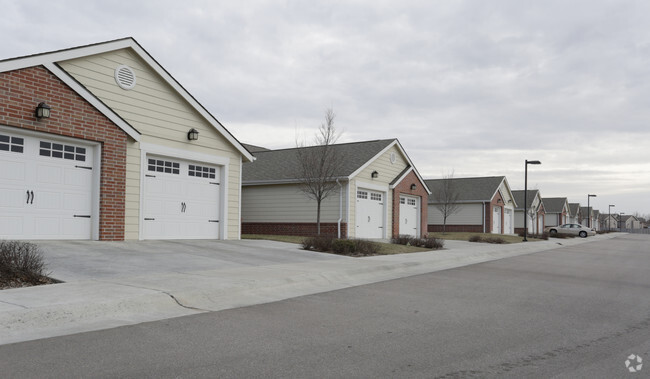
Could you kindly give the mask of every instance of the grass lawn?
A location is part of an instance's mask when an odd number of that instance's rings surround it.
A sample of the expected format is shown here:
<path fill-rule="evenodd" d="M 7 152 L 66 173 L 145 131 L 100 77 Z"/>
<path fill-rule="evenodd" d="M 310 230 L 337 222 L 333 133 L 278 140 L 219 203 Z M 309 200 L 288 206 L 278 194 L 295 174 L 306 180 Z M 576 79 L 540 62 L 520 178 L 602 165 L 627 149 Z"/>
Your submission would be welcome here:
<path fill-rule="evenodd" d="M 387 243 L 375 242 L 380 245 L 379 255 L 389 255 L 396 254 L 417 252 L 430 251 L 431 249 Z M 244 239 L 259 239 L 283 242 L 301 244 L 304 237 L 298 236 L 265 235 L 251 234 L 243 234 L 241 238 Z"/>
<path fill-rule="evenodd" d="M 504 239 L 508 243 L 519 243 L 523 241 L 523 237 L 509 235 L 505 235 L 486 233 L 455 232 L 450 232 L 444 233 L 438 232 L 434 233 L 430 232 L 429 235 L 430 236 L 447 240 L 457 240 L 468 241 L 471 236 L 478 235 L 482 237 L 498 237 Z M 539 239 L 528 237 L 528 242 L 532 242 L 543 241 Z"/>

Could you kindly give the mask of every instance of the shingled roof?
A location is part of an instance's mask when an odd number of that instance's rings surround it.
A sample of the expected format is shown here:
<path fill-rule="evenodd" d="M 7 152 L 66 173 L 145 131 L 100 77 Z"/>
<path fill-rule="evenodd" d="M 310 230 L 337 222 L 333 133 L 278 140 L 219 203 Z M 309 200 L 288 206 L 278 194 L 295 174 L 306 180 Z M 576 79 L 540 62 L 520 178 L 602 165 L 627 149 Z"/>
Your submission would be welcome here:
<path fill-rule="evenodd" d="M 259 182 L 295 182 L 299 180 L 296 174 L 299 172 L 299 168 L 297 152 L 298 148 L 263 151 L 253 151 L 256 161 L 243 164 L 242 180 L 243 184 L 247 184 Z M 336 154 L 343 157 L 343 164 L 339 171 L 333 175 L 339 178 L 347 178 L 374 157 L 392 144 L 398 140 L 395 139 L 387 139 L 331 145 Z M 306 149 L 318 149 L 322 146 L 313 146 Z"/>
<path fill-rule="evenodd" d="M 494 176 L 490 177 L 456 178 L 451 178 L 452 184 L 459 193 L 458 201 L 461 202 L 487 201 L 491 200 L 503 181 L 505 180 L 505 176 Z M 429 203 L 431 204 L 436 203 L 435 199 L 435 195 L 445 179 L 429 179 L 424 181 L 431 191 L 432 196 L 429 196 Z"/>
<path fill-rule="evenodd" d="M 567 198 L 565 197 L 557 197 L 555 198 L 543 198 L 542 201 L 543 201 L 546 212 L 547 213 L 562 213 L 565 203 L 567 203 Z"/>
<path fill-rule="evenodd" d="M 524 190 L 513 190 L 512 193 L 514 199 L 518 207 L 515 209 L 523 209 L 524 199 Z M 539 190 L 534 189 L 532 190 L 528 190 L 526 195 L 527 201 L 527 208 L 531 208 L 535 197 L 539 192 Z"/>
<path fill-rule="evenodd" d="M 576 216 L 578 213 L 580 209 L 580 204 L 578 203 L 569 203 L 569 207 L 571 216 Z"/>

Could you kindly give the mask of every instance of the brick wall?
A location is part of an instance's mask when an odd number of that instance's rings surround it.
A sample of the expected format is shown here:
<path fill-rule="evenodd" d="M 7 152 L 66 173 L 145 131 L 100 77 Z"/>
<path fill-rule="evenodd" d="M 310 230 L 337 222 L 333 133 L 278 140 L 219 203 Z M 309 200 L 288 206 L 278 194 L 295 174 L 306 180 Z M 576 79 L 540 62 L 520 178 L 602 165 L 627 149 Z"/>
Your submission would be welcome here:
<path fill-rule="evenodd" d="M 485 219 L 486 233 L 493 233 L 493 213 L 495 207 L 501 207 L 501 234 L 503 234 L 504 218 L 504 206 L 503 199 L 500 193 L 501 192 L 497 192 L 493 198 L 490 203 L 486 204 Z"/>
<path fill-rule="evenodd" d="M 395 237 L 399 234 L 400 202 L 400 194 L 415 196 L 420 198 L 420 207 L 421 211 L 420 218 L 420 237 L 426 236 L 427 230 L 428 194 L 424 187 L 423 183 L 420 181 L 415 172 L 411 171 L 393 190 L 392 217 L 392 236 Z M 415 190 L 411 190 L 412 183 L 416 186 Z"/>
<path fill-rule="evenodd" d="M 256 234 L 279 235 L 304 236 L 313 236 L 317 234 L 317 227 L 316 223 L 266 223 L 244 222 L 242 225 L 242 234 Z M 321 235 L 337 236 L 337 223 L 321 223 Z M 341 223 L 341 238 L 347 238 L 347 223 Z"/>
<path fill-rule="evenodd" d="M 0 73 L 0 124 L 10 126 L 58 135 L 72 137 L 101 143 L 102 147 L 101 163 L 102 167 L 100 189 L 99 235 L 101 240 L 124 240 L 124 235 L 126 147 L 127 135 L 118 127 L 59 79 L 43 67 L 38 66 L 4 73 Z M 41 102 L 46 102 L 51 108 L 51 118 L 39 120 L 34 115 L 36 106 Z"/>
<path fill-rule="evenodd" d="M 483 225 L 446 225 L 446 232 L 464 232 L 479 233 L 483 233 Z M 428 227 L 428 232 L 443 232 L 443 224 L 429 224 Z"/>

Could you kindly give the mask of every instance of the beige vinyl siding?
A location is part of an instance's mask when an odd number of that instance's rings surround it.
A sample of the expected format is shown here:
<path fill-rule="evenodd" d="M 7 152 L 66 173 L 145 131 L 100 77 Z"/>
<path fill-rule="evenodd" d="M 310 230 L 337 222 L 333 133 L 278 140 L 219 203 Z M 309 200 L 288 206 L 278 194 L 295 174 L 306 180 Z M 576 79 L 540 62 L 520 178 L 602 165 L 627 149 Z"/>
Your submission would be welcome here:
<path fill-rule="evenodd" d="M 461 204 L 460 208 L 457 213 L 456 213 L 447 217 L 447 225 L 483 225 L 483 215 L 482 204 L 478 203 L 473 203 L 471 204 Z M 443 225 L 443 219 L 442 212 L 433 204 L 428 205 L 427 222 L 431 225 Z"/>
<path fill-rule="evenodd" d="M 139 224 L 140 216 L 139 212 L 140 196 L 140 162 L 141 158 L 140 154 L 139 143 L 129 139 L 127 148 L 126 171 L 125 226 L 125 240 L 137 240 L 139 237 Z"/>
<path fill-rule="evenodd" d="M 370 162 L 370 164 L 357 174 L 351 181 L 348 194 L 350 199 L 349 205 L 350 209 L 348 234 L 351 239 L 356 236 L 356 192 L 358 188 L 363 188 L 366 183 L 375 186 L 379 186 L 385 188 L 381 191 L 385 192 L 385 213 L 384 218 L 386 221 L 384 229 L 386 238 L 390 238 L 392 229 L 392 190 L 390 190 L 390 183 L 408 166 L 408 162 L 395 144 L 389 149 L 375 159 Z M 390 154 L 395 153 L 396 159 L 394 163 L 390 163 Z M 378 177 L 373 179 L 371 175 L 373 171 L 378 171 Z M 377 190 L 373 187 L 370 187 L 371 190 Z"/>
<path fill-rule="evenodd" d="M 238 239 L 240 225 L 239 218 L 240 152 L 225 138 L 186 101 L 151 68 L 129 48 L 116 51 L 90 56 L 59 63 L 62 68 L 87 88 L 103 102 L 142 134 L 140 142 L 215 156 L 229 158 L 227 195 L 226 200 L 228 222 L 227 229 L 227 239 Z M 139 230 L 140 172 L 141 153 L 139 144 L 132 141 L 127 145 L 127 167 L 125 233 L 126 239 L 137 239 Z M 136 86 L 130 90 L 124 90 L 117 85 L 114 78 L 114 71 L 120 65 L 126 65 L 132 68 L 136 74 Z M 192 127 L 199 131 L 199 140 L 190 142 L 187 139 L 187 133 Z"/>
<path fill-rule="evenodd" d="M 242 222 L 316 222 L 317 207 L 316 202 L 307 198 L 297 185 L 285 184 L 285 185 L 243 186 L 242 191 Z M 339 190 L 335 191 L 321 203 L 321 222 L 337 222 L 339 218 Z M 343 221 L 345 223 L 346 208 L 346 201 L 344 197 L 342 206 Z M 343 182 L 341 191 L 345 191 L 345 186 Z"/>

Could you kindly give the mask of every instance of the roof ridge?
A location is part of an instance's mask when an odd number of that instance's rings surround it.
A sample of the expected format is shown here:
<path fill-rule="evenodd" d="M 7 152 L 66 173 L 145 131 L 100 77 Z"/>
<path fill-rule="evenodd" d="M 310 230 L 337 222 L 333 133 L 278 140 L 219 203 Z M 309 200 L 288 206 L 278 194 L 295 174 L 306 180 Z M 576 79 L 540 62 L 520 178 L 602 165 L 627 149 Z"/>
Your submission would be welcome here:
<path fill-rule="evenodd" d="M 40 56 L 44 55 L 53 54 L 61 52 L 84 48 L 110 43 L 127 40 L 132 40 L 137 43 L 133 37 L 129 36 L 129 37 L 118 38 L 116 39 L 99 42 L 83 45 L 74 46 L 74 47 L 65 48 L 38 53 L 23 55 L 22 56 L 0 59 L 0 63 L 5 62 L 27 58 Z"/>
<path fill-rule="evenodd" d="M 362 141 L 350 142 L 329 145 L 332 146 L 338 146 L 358 144 L 368 143 L 375 142 L 394 141 L 398 139 L 397 138 L 394 138 L 390 139 L 382 139 Z M 273 149 L 268 149 L 268 151 L 263 151 L 258 153 L 266 153 L 283 151 L 294 150 L 302 148 L 311 148 L 324 146 L 326 145 L 312 145 L 314 146 L 296 147 L 289 148 Z"/>

